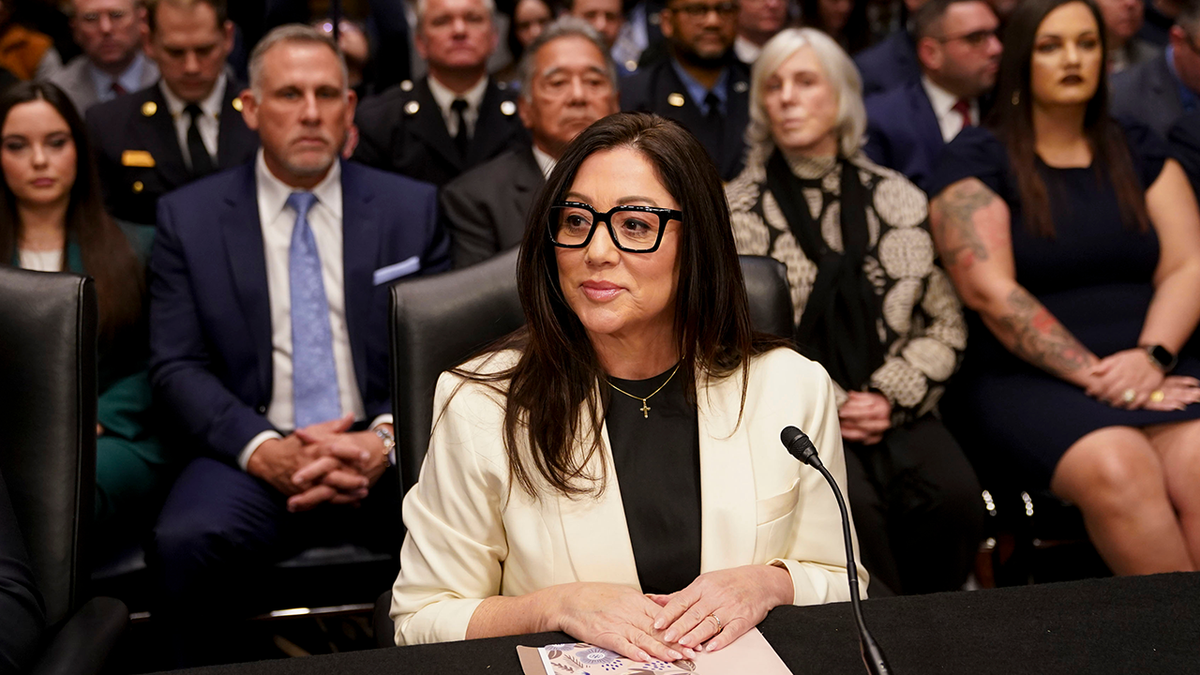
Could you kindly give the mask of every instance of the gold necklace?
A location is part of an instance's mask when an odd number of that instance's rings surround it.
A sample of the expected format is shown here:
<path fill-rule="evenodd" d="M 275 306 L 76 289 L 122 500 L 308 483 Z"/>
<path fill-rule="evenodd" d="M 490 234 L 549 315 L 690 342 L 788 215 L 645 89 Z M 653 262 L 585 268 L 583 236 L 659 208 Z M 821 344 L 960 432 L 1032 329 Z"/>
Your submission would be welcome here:
<path fill-rule="evenodd" d="M 648 405 L 648 399 L 660 392 L 671 380 L 681 364 L 680 361 L 675 367 L 668 378 L 652 393 L 645 397 L 636 396 L 625 391 L 619 388 L 610 381 L 608 383 L 614 390 L 631 398 L 642 401 L 642 406 L 640 409 L 643 413 L 645 419 L 648 419 L 648 413 L 651 409 Z"/>

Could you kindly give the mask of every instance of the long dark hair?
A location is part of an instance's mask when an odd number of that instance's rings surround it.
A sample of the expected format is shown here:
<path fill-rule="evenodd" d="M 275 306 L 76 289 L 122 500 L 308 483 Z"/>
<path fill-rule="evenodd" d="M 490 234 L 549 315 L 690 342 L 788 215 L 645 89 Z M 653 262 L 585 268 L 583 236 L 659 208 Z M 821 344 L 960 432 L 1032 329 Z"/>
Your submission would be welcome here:
<path fill-rule="evenodd" d="M 635 150 L 652 164 L 659 179 L 684 213 L 680 237 L 674 332 L 681 358 L 677 377 L 683 380 L 688 401 L 696 403 L 696 372 L 719 379 L 741 370 L 743 405 L 748 384 L 748 362 L 753 355 L 790 343 L 752 331 L 746 292 L 732 234 L 728 205 L 715 167 L 696 138 L 674 122 L 647 113 L 619 113 L 597 121 L 573 141 L 555 167 L 531 209 L 517 264 L 518 287 L 527 325 L 494 348 L 518 348 L 522 353 L 516 366 L 497 374 L 485 375 L 459 370 L 454 371 L 471 380 L 506 384 L 505 441 L 510 471 L 516 483 L 532 496 L 537 496 L 536 479 L 541 478 L 555 491 L 567 496 L 601 493 L 606 477 L 586 474 L 584 468 L 600 448 L 600 430 L 609 399 L 607 388 L 596 386 L 607 378 L 581 321 L 569 307 L 560 288 L 556 257 L 547 229 L 550 208 L 570 189 L 579 166 L 594 153 L 621 147 Z M 580 438 L 590 444 L 582 454 L 575 451 Z M 528 457 L 519 451 L 527 444 Z"/>
<path fill-rule="evenodd" d="M 801 22 L 803 26 L 818 29 L 833 37 L 848 54 L 853 55 L 869 46 L 871 41 L 870 24 L 867 11 L 868 5 L 868 0 L 854 0 L 845 25 L 842 29 L 840 34 L 835 34 L 830 27 L 826 26 L 820 12 L 819 0 L 801 0 Z"/>
<path fill-rule="evenodd" d="M 78 243 L 84 269 L 95 281 L 99 308 L 100 334 L 102 340 L 109 340 L 123 327 L 134 324 L 140 319 L 145 288 L 144 271 L 128 239 L 105 210 L 85 125 L 67 96 L 53 84 L 32 81 L 15 84 L 0 94 L 0 130 L 14 106 L 39 100 L 45 101 L 61 115 L 69 128 L 76 150 L 76 174 L 66 214 L 66 241 Z M 0 263 L 7 264 L 12 259 L 21 235 L 16 196 L 5 180 L 0 194 Z M 67 252 L 64 246 L 63 263 L 67 263 Z"/>
<path fill-rule="evenodd" d="M 1106 174 L 1116 193 L 1122 218 L 1126 224 L 1145 230 L 1149 224 L 1144 201 L 1144 191 L 1135 173 L 1125 134 L 1108 113 L 1107 48 L 1102 14 L 1092 0 L 1023 0 L 1011 15 L 1005 33 L 996 100 L 987 123 L 1007 147 L 1012 172 L 1016 177 L 1023 215 L 1028 231 L 1037 236 L 1051 238 L 1055 233 L 1047 187 L 1036 167 L 1036 141 L 1032 117 L 1031 61 L 1037 30 L 1047 15 L 1058 7 L 1075 2 L 1084 3 L 1095 18 L 1101 46 L 1102 58 L 1097 88 L 1085 111 L 1083 131 L 1094 153 L 1093 164 L 1100 179 Z"/>

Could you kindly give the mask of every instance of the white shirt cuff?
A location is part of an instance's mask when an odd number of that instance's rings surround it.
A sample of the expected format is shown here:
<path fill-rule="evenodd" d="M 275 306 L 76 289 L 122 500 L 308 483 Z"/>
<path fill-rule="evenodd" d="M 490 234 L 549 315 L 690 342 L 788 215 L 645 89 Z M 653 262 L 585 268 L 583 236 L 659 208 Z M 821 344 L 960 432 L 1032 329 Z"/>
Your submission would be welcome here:
<path fill-rule="evenodd" d="M 269 430 L 260 433 L 251 439 L 242 450 L 237 459 L 238 464 L 243 471 L 247 471 L 248 462 L 251 456 L 264 441 L 272 439 L 282 439 L 284 436 L 273 430 Z"/>
<path fill-rule="evenodd" d="M 392 414 L 383 414 L 376 417 L 371 423 L 369 427 L 372 431 L 382 424 L 390 424 L 394 426 L 394 418 Z"/>

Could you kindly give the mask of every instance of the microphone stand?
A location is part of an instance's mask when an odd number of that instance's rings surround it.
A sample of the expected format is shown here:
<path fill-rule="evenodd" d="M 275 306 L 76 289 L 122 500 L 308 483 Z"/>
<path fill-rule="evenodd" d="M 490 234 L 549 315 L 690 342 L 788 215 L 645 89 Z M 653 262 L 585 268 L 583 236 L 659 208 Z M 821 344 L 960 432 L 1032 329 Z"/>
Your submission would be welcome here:
<path fill-rule="evenodd" d="M 788 451 L 795 458 L 819 471 L 832 489 L 840 510 L 846 555 L 846 565 L 852 608 L 860 640 L 861 655 L 868 672 L 874 675 L 890 675 L 890 670 L 882 651 L 866 626 L 862 613 L 856 566 L 853 554 L 853 540 L 850 527 L 850 520 L 843 496 L 834 479 L 822 463 L 812 442 L 804 432 L 790 425 L 781 432 L 781 440 Z"/>

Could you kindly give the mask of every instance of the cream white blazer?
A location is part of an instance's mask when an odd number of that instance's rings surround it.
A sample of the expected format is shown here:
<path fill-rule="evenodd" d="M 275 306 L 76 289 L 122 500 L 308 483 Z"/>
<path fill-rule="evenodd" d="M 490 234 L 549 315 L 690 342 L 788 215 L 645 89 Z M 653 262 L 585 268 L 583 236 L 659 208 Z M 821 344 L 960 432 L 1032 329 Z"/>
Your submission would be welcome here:
<path fill-rule="evenodd" d="M 408 532 L 401 551 L 401 569 L 394 586 L 391 614 L 396 626 L 395 640 L 399 645 L 464 639 L 469 620 L 482 600 L 493 595 L 518 596 L 557 584 L 580 581 L 609 582 L 640 588 L 606 428 L 602 429 L 603 459 L 598 453 L 587 467 L 594 472 L 606 461 L 608 485 L 601 495 L 570 499 L 547 490 L 536 500 L 510 482 L 503 440 L 503 397 L 484 386 L 444 373 L 437 384 L 431 442 L 417 484 L 404 499 L 403 516 Z M 752 360 L 743 418 L 738 425 L 742 379 L 739 374 L 711 382 L 698 378 L 699 444 L 701 475 L 701 572 L 778 561 L 789 571 L 795 588 L 794 604 L 812 604 L 848 600 L 844 547 L 836 499 L 818 472 L 791 457 L 778 439 L 784 426 L 796 425 L 810 435 L 824 463 L 845 493 L 845 466 L 832 381 L 821 366 L 788 349 L 777 349 Z M 517 354 L 509 351 L 466 366 L 470 369 L 500 369 L 512 364 Z M 860 585 L 866 587 L 867 575 L 859 565 Z"/>

